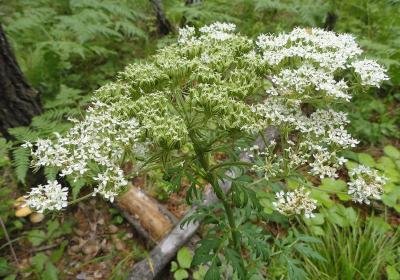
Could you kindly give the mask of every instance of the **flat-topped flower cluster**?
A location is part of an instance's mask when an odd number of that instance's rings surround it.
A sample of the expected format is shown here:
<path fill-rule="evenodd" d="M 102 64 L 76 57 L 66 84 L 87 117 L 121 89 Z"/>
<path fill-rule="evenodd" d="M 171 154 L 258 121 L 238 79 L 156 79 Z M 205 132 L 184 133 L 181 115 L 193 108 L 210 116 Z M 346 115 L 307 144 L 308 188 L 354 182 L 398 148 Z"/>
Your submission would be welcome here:
<path fill-rule="evenodd" d="M 31 190 L 26 196 L 27 205 L 31 208 L 36 210 L 37 212 L 42 213 L 47 210 L 51 211 L 54 210 L 60 210 L 67 207 L 68 188 L 62 186 L 55 180 L 51 180 L 45 185 L 39 185 L 35 188 L 31 189 Z"/>
<path fill-rule="evenodd" d="M 348 192 L 352 197 L 355 202 L 362 203 L 370 204 L 370 199 L 380 199 L 383 192 L 382 186 L 387 182 L 387 178 L 379 175 L 377 171 L 366 166 L 361 165 L 349 171 L 350 181 L 348 184 L 349 188 Z"/>
<path fill-rule="evenodd" d="M 99 101 L 95 101 L 86 111 L 86 118 L 82 121 L 70 120 L 76 124 L 64 135 L 55 134 L 55 140 L 46 139 L 44 140 L 39 140 L 35 143 L 25 143 L 24 146 L 32 149 L 32 166 L 36 169 L 43 167 L 54 167 L 58 168 L 60 177 L 71 176 L 76 179 L 80 177 L 89 176 L 95 181 L 94 194 L 99 193 L 111 202 L 123 186 L 124 188 L 128 183 L 121 168 L 125 154 L 133 150 L 137 150 L 139 146 L 137 140 L 139 132 L 138 123 L 134 118 L 124 120 L 119 117 L 114 115 L 112 106 L 107 105 Z M 58 189 L 64 193 L 69 189 L 62 188 L 54 181 L 50 181 L 47 185 L 32 189 L 28 196 L 28 203 L 34 208 L 42 210 L 46 209 L 53 210 L 45 204 L 54 199 L 54 205 L 61 205 L 57 203 L 57 195 L 47 196 L 47 200 L 38 198 L 41 192 L 44 196 L 49 188 L 53 194 Z M 63 202 L 67 197 L 63 195 Z"/>
<path fill-rule="evenodd" d="M 235 145 L 233 139 L 255 137 L 267 128 L 273 126 L 279 131 L 280 140 L 259 154 L 265 160 L 261 166 L 255 166 L 253 170 L 263 170 L 267 179 L 284 178 L 299 169 L 306 170 L 313 175 L 321 177 L 335 177 L 345 160 L 337 155 L 340 150 L 353 147 L 358 143 L 345 129 L 349 122 L 346 113 L 335 111 L 335 103 L 351 101 L 353 86 L 379 86 L 381 82 L 388 79 L 384 69 L 375 62 L 361 57 L 362 52 L 353 36 L 316 29 L 297 28 L 288 33 L 261 35 L 255 40 L 236 33 L 234 24 L 218 22 L 198 29 L 187 27 L 181 29 L 177 43 L 163 48 L 145 62 L 138 62 L 128 66 L 118 76 L 115 82 L 105 85 L 95 92 L 94 101 L 83 120 L 75 122 L 75 126 L 65 135 L 58 135 L 52 140 L 39 140 L 25 145 L 32 149 L 33 167 L 52 166 L 58 168 L 60 175 L 76 179 L 84 177 L 95 186 L 93 191 L 112 201 L 128 183 L 131 175 L 123 171 L 123 164 L 139 166 L 157 158 L 162 164 L 193 161 L 196 165 L 195 138 L 205 139 L 203 144 L 212 143 L 204 149 L 212 152 L 213 145 Z M 278 192 L 277 210 L 287 215 L 301 212 L 311 218 L 315 203 L 304 188 L 288 193 Z M 378 194 L 371 189 L 369 180 L 363 185 L 360 180 L 349 187 L 356 201 L 367 202 L 366 198 L 378 198 Z M 42 204 L 37 202 L 30 204 L 42 211 L 47 208 L 46 199 L 43 195 Z M 28 196 L 28 200 L 41 194 L 42 186 Z"/>
<path fill-rule="evenodd" d="M 289 191 L 287 192 L 281 191 L 276 194 L 277 201 L 273 203 L 276 209 L 281 213 L 285 215 L 298 214 L 304 214 L 306 218 L 311 218 L 315 216 L 313 212 L 317 207 L 316 205 L 317 201 L 310 198 L 310 192 L 307 192 L 303 187 L 297 189 L 293 191 Z"/>

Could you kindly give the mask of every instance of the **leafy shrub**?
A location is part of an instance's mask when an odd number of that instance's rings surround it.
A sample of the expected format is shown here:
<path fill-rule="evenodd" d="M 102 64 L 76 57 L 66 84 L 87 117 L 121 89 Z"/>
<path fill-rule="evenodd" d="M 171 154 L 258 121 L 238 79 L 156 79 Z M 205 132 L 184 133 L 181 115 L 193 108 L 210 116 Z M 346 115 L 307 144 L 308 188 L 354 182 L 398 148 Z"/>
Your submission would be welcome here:
<path fill-rule="evenodd" d="M 353 91 L 360 91 L 371 86 L 379 86 L 380 82 L 387 79 L 384 69 L 374 61 L 362 58 L 361 51 L 353 37 L 315 29 L 296 28 L 288 34 L 260 35 L 255 41 L 234 32 L 236 25 L 218 22 L 196 30 L 190 26 L 180 30 L 178 42 L 162 49 L 145 62 L 134 63 L 118 74 L 118 80 L 99 88 L 83 120 L 74 120 L 74 125 L 65 134 L 23 145 L 32 149 L 34 168 L 53 167 L 63 178 L 84 180 L 86 184 L 94 186 L 92 194 L 99 194 L 112 202 L 128 185 L 128 180 L 140 172 L 159 169 L 179 187 L 182 180 L 191 182 L 187 197 L 188 203 L 196 203 L 208 183 L 220 202 L 199 208 L 185 223 L 195 220 L 206 220 L 207 234 L 196 251 L 192 265 L 209 265 L 205 279 L 219 279 L 221 273 L 227 278 L 237 277 L 243 279 L 260 274 L 260 263 L 268 258 L 265 230 L 249 221 L 264 218 L 257 195 L 251 187 L 255 180 L 264 180 L 264 191 L 275 193 L 274 216 L 302 214 L 307 218 L 314 217 L 317 201 L 309 191 L 315 187 L 305 182 L 308 176 L 335 178 L 346 160 L 337 154 L 341 149 L 354 147 L 358 142 L 344 129 L 348 121 L 346 114 L 334 110 L 336 103 L 349 102 Z M 350 193 L 354 201 L 369 203 L 370 199 L 379 199 L 385 179 L 374 170 L 364 166 L 351 173 Z M 67 204 L 67 190 L 51 177 L 47 184 L 33 188 L 28 195 L 27 204 L 40 212 L 64 208 Z M 280 140 L 264 139 L 264 131 L 272 126 L 277 132 Z M 245 147 L 260 135 L 265 149 L 255 145 L 249 150 Z M 255 161 L 244 162 L 238 156 L 242 150 Z M 296 186 L 288 184 L 295 177 L 300 183 Z M 72 193 L 77 194 L 81 188 L 72 185 Z M 123 167 L 127 164 L 133 167 L 127 172 Z M 278 183 L 274 189 L 268 187 L 273 183 Z M 222 153 L 225 157 L 218 159 L 217 155 Z M 297 266 L 293 263 L 293 275 Z"/>

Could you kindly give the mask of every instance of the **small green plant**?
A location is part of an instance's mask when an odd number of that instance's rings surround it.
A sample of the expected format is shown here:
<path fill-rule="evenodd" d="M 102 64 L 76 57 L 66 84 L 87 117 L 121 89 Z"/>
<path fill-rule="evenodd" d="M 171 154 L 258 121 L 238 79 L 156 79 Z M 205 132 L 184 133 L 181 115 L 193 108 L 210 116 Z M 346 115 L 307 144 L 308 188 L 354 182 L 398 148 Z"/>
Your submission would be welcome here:
<path fill-rule="evenodd" d="M 55 219 L 48 221 L 47 222 L 44 229 L 33 229 L 28 231 L 27 236 L 28 241 L 34 246 L 38 246 L 44 244 L 48 244 L 55 241 L 58 238 L 64 235 L 68 234 L 72 232 L 72 221 L 65 221 L 61 224 Z M 65 248 L 65 243 L 64 246 L 60 246 Z"/>
<path fill-rule="evenodd" d="M 41 246 L 50 246 L 51 248 L 56 247 L 49 253 L 40 252 L 33 255 L 30 259 L 30 265 L 22 270 L 19 268 L 18 270 L 10 264 L 8 262 L 6 258 L 0 258 L 0 276 L 10 280 L 17 279 L 18 275 L 30 275 L 36 279 L 45 279 L 51 280 L 59 279 L 60 272 L 55 265 L 63 256 L 69 242 L 62 237 L 72 232 L 72 223 L 68 221 L 64 221 L 61 225 L 57 219 L 48 220 L 46 224 L 39 226 L 39 228 L 35 228 L 22 232 L 22 225 L 16 228 L 15 223 L 20 221 L 16 219 L 8 221 L 8 232 L 19 230 L 20 235 L 15 241 L 19 239 L 25 239 L 31 244 L 33 248 L 37 248 L 41 251 Z M 1 250 L 8 250 L 7 243 L 1 246 Z"/>
<path fill-rule="evenodd" d="M 188 279 L 189 277 L 189 272 L 188 270 L 190 269 L 193 257 L 193 255 L 191 251 L 186 247 L 183 247 L 178 251 L 177 256 L 177 261 L 172 261 L 171 264 L 171 269 L 170 269 L 173 274 L 175 280 L 179 280 Z"/>
<path fill-rule="evenodd" d="M 15 280 L 17 276 L 15 273 L 15 268 L 10 264 L 6 258 L 2 257 L 0 257 L 0 277 L 5 280 Z"/>
<path fill-rule="evenodd" d="M 59 271 L 53 263 L 50 257 L 49 257 L 44 253 L 37 253 L 36 255 L 31 258 L 31 262 L 32 266 L 31 270 L 37 278 L 37 279 L 50 280 L 55 280 L 59 279 Z"/>

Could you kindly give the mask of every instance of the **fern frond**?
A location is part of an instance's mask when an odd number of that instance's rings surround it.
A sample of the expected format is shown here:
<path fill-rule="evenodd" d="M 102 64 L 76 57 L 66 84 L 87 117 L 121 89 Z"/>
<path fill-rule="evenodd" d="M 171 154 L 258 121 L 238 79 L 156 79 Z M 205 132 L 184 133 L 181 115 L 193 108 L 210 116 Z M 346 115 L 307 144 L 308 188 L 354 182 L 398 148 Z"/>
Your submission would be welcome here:
<path fill-rule="evenodd" d="M 66 41 L 60 40 L 58 41 L 46 41 L 42 43 L 43 47 L 47 47 L 54 51 L 58 54 L 65 60 L 69 60 L 72 57 L 76 57 L 78 56 L 84 59 L 86 58 L 87 48 L 86 48 L 79 43 L 71 41 Z"/>
<path fill-rule="evenodd" d="M 8 152 L 8 151 L 11 147 L 11 142 L 7 142 L 7 140 L 1 137 L 0 138 L 0 162 L 1 160 L 1 159 L 7 156 Z"/>
<path fill-rule="evenodd" d="M 47 165 L 44 169 L 44 174 L 48 180 L 55 180 L 59 171 L 57 168 L 51 167 L 47 167 Z"/>
<path fill-rule="evenodd" d="M 118 53 L 114 51 L 101 46 L 95 45 L 90 45 L 88 48 L 91 52 L 98 56 L 103 57 L 107 57 L 112 56 L 117 54 Z"/>
<path fill-rule="evenodd" d="M 140 39 L 144 39 L 147 40 L 148 38 L 147 34 L 144 30 L 140 28 L 136 25 L 128 21 L 117 21 L 116 23 L 115 21 L 116 30 L 118 30 L 129 37 L 136 37 Z"/>
<path fill-rule="evenodd" d="M 30 166 L 30 151 L 28 148 L 24 148 L 20 146 L 15 148 L 12 152 L 13 157 L 12 159 L 12 163 L 15 174 L 18 181 L 24 184 L 26 180 L 26 176 Z"/>
<path fill-rule="evenodd" d="M 29 141 L 36 141 L 39 137 L 39 133 L 35 131 L 28 127 L 17 127 L 15 128 L 10 128 L 8 131 L 14 138 L 20 142 Z"/>

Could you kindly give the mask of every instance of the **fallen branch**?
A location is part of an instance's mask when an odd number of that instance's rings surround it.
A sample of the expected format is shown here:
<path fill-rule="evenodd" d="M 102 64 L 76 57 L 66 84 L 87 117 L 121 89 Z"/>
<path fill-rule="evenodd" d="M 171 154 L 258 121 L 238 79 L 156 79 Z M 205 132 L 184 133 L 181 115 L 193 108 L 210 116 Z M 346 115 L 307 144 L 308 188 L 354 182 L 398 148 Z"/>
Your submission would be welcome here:
<path fill-rule="evenodd" d="M 162 205 L 157 201 L 148 195 L 141 189 L 131 185 L 128 191 L 119 197 L 116 204 L 114 204 L 121 212 L 126 219 L 130 222 L 141 236 L 152 243 L 156 243 L 164 237 L 173 227 L 178 221 L 178 219 Z"/>
<path fill-rule="evenodd" d="M 28 251 L 31 253 L 35 253 L 48 250 L 55 248 L 61 245 L 62 242 L 57 242 L 57 243 L 46 245 L 39 247 L 33 248 L 30 250 Z"/>

